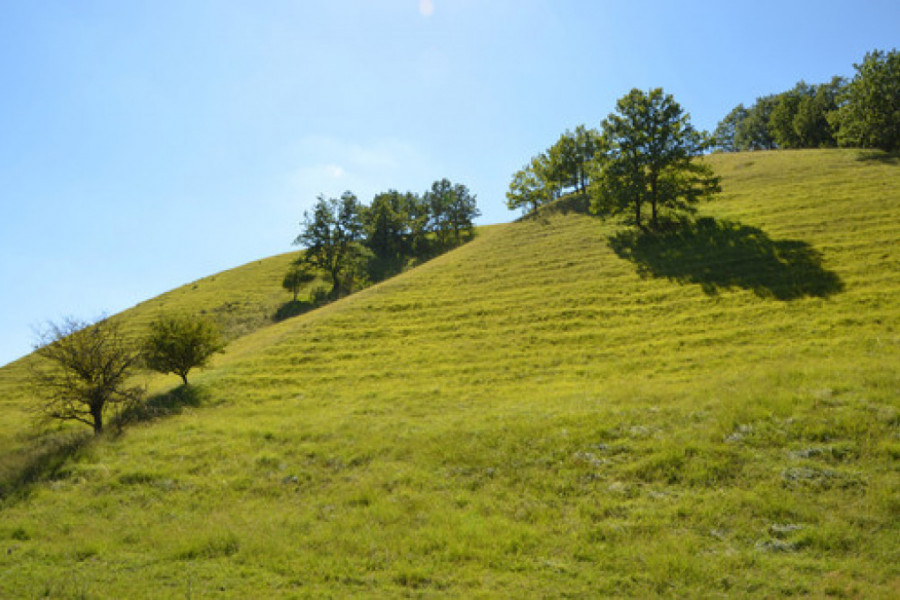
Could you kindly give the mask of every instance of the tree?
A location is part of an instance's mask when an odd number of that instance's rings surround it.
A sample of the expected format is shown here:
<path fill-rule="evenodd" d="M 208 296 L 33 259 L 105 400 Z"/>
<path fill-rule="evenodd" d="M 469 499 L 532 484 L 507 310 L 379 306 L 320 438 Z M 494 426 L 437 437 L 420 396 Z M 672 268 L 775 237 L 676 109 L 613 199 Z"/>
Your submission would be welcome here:
<path fill-rule="evenodd" d="M 765 150 L 777 148 L 776 143 L 769 128 L 771 115 L 778 101 L 775 94 L 758 98 L 754 104 L 747 112 L 746 116 L 737 124 L 734 139 L 735 149 L 739 151 L 754 150 Z"/>
<path fill-rule="evenodd" d="M 295 263 L 290 266 L 283 279 L 282 284 L 283 288 L 292 293 L 293 299 L 293 303 L 297 301 L 299 291 L 301 287 L 311 282 L 315 279 L 316 275 L 303 266 Z"/>
<path fill-rule="evenodd" d="M 900 53 L 895 49 L 887 53 L 876 50 L 866 54 L 862 63 L 854 65 L 856 72 L 841 98 L 840 106 L 830 119 L 831 124 L 837 128 L 838 145 L 877 148 L 887 151 L 900 151 Z"/>
<path fill-rule="evenodd" d="M 104 414 L 110 406 L 124 408 L 139 401 L 145 389 L 130 383 L 131 378 L 140 365 L 139 352 L 122 336 L 117 322 L 102 318 L 92 324 L 67 317 L 60 324 L 52 323 L 40 334 L 35 354 L 42 359 L 31 372 L 31 380 L 40 399 L 38 411 L 44 418 L 77 421 L 91 426 L 95 434 L 101 434 L 104 424 Z"/>
<path fill-rule="evenodd" d="M 159 317 L 150 324 L 147 334 L 143 341 L 141 352 L 145 364 L 149 368 L 162 373 L 172 373 L 181 377 L 184 385 L 188 385 L 187 375 L 191 369 L 206 366 L 212 355 L 223 350 L 225 345 L 218 329 L 210 320 L 186 315 L 168 315 Z"/>
<path fill-rule="evenodd" d="M 451 201 L 449 207 L 449 224 L 454 234 L 455 241 L 456 245 L 461 243 L 461 234 L 464 232 L 470 236 L 474 229 L 474 219 L 480 216 L 481 213 L 477 206 L 476 196 L 470 193 L 469 189 L 464 184 L 455 184 L 452 188 L 452 192 Z"/>
<path fill-rule="evenodd" d="M 719 122 L 714 133 L 715 146 L 717 150 L 724 152 L 733 152 L 738 150 L 736 139 L 737 132 L 740 125 L 747 117 L 749 112 L 741 103 L 729 112 L 723 120 Z"/>
<path fill-rule="evenodd" d="M 355 195 L 348 191 L 338 199 L 319 196 L 312 213 L 305 212 L 301 232 L 294 241 L 294 245 L 304 245 L 307 249 L 298 262 L 307 264 L 323 271 L 330 277 L 332 284 L 331 296 L 336 298 L 342 292 L 352 288 L 352 278 L 358 267 L 358 263 L 363 254 L 361 243 L 364 231 L 362 219 L 362 207 Z"/>
<path fill-rule="evenodd" d="M 363 214 L 363 219 L 366 236 L 366 244 L 377 257 L 384 259 L 397 259 L 404 255 L 412 254 L 415 243 L 413 239 L 414 234 L 419 231 L 417 219 L 419 211 L 419 201 L 416 195 L 410 192 L 403 194 L 395 190 L 377 194 Z"/>
<path fill-rule="evenodd" d="M 553 181 L 561 188 L 573 188 L 575 192 L 585 192 L 588 178 L 587 166 L 599 148 L 599 134 L 596 130 L 588 129 L 583 125 L 578 125 L 573 133 L 567 130 L 560 138 L 547 152 L 549 160 L 549 168 L 546 172 L 550 175 L 549 179 Z"/>
<path fill-rule="evenodd" d="M 671 95 L 664 94 L 662 89 L 658 88 L 647 93 L 634 89 L 617 102 L 617 112 L 609 115 L 603 122 L 603 138 L 606 151 L 598 155 L 594 162 L 592 182 L 590 186 L 591 208 L 593 212 L 616 212 L 631 208 L 634 212 L 634 221 L 638 228 L 642 226 L 642 206 L 648 202 L 651 207 L 651 225 L 657 226 L 660 207 L 667 207 L 673 210 L 684 210 L 702 198 L 708 198 L 720 190 L 718 177 L 714 176 L 710 166 L 692 160 L 711 146 L 709 136 L 694 129 L 689 117 Z"/>
<path fill-rule="evenodd" d="M 803 147 L 802 140 L 794 125 L 797 114 L 803 101 L 813 99 L 815 95 L 814 88 L 801 81 L 791 90 L 777 95 L 775 104 L 769 116 L 768 131 L 779 148 L 787 149 Z"/>
<path fill-rule="evenodd" d="M 476 197 L 471 195 L 466 185 L 451 183 L 448 179 L 444 178 L 434 182 L 430 190 L 425 195 L 425 202 L 429 205 L 430 221 L 430 227 L 437 237 L 439 246 L 444 249 L 450 246 L 451 232 L 457 244 L 461 242 L 461 232 L 466 231 L 471 232 L 474 226 L 474 219 L 481 215 L 476 203 Z"/>
<path fill-rule="evenodd" d="M 532 163 L 538 158 L 534 157 L 530 163 L 515 173 L 506 194 L 507 200 L 507 206 L 511 211 L 520 208 L 527 212 L 535 211 L 547 201 L 547 191 L 543 181 L 537 175 Z"/>

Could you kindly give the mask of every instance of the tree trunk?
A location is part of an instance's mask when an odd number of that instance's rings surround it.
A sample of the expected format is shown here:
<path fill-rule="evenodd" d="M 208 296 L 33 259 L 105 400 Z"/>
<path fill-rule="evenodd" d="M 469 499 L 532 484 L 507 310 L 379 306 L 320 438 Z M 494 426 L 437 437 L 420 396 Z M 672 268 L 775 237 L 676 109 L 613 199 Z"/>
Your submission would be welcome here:
<path fill-rule="evenodd" d="M 641 202 L 638 198 L 635 201 L 635 219 L 636 225 L 639 229 L 641 226 Z"/>
<path fill-rule="evenodd" d="M 103 404 L 95 404 L 90 406 L 90 410 L 91 416 L 93 420 L 93 429 L 95 435 L 99 435 L 102 431 L 103 427 Z"/>
<path fill-rule="evenodd" d="M 187 373 L 185 372 L 186 373 L 179 374 L 182 379 L 184 387 L 188 385 Z"/>

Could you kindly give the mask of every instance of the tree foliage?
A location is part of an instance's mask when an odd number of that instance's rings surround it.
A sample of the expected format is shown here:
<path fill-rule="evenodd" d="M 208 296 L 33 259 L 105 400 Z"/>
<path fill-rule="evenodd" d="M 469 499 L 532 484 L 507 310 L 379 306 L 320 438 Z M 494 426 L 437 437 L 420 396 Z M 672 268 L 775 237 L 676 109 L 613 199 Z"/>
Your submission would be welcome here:
<path fill-rule="evenodd" d="M 437 236 L 438 245 L 442 248 L 448 248 L 452 243 L 459 244 L 462 240 L 462 233 L 470 234 L 474 228 L 474 219 L 481 215 L 477 207 L 476 197 L 470 193 L 467 187 L 461 184 L 455 184 L 444 178 L 434 182 L 429 191 L 425 193 L 424 199 L 430 211 L 430 229 Z"/>
<path fill-rule="evenodd" d="M 875 51 L 866 54 L 862 63 L 853 65 L 857 72 L 840 99 L 840 106 L 831 116 L 830 120 L 838 129 L 837 139 L 840 145 L 876 148 L 888 151 L 900 151 L 900 53 L 895 49 L 889 52 Z"/>
<path fill-rule="evenodd" d="M 537 210 L 540 206 L 556 199 L 568 190 L 577 193 L 586 193 L 590 175 L 588 166 L 601 146 L 600 134 L 594 129 L 589 129 L 584 125 L 578 125 L 573 132 L 568 130 L 563 133 L 555 144 L 530 160 L 528 164 L 514 174 L 507 193 L 507 207 L 512 210 L 521 209 L 526 212 Z"/>
<path fill-rule="evenodd" d="M 159 317 L 151 323 L 142 344 L 141 352 L 146 367 L 162 373 L 172 373 L 180 376 L 184 384 L 188 384 L 187 376 L 191 369 L 206 366 L 212 355 L 223 350 L 225 345 L 218 329 L 213 322 L 207 319 L 185 315 L 169 315 Z"/>
<path fill-rule="evenodd" d="M 50 323 L 40 336 L 34 352 L 42 359 L 31 371 L 31 381 L 39 400 L 36 411 L 46 419 L 77 421 L 91 426 L 96 435 L 103 431 L 105 413 L 109 407 L 125 408 L 139 401 L 145 389 L 130 382 L 140 363 L 140 354 L 123 336 L 117 323 L 108 319 L 101 319 L 92 324 L 67 317 L 60 323 Z"/>
<path fill-rule="evenodd" d="M 832 147 L 836 145 L 880 149 L 891 152 L 900 149 L 900 51 L 885 52 L 876 50 L 867 54 L 861 64 L 855 64 L 856 74 L 850 83 L 837 75 L 826 83 L 811 85 L 801 81 L 790 90 L 758 98 L 749 109 L 739 103 L 718 125 L 715 132 L 716 149 L 727 152 L 752 150 Z"/>
<path fill-rule="evenodd" d="M 332 282 L 331 298 L 336 298 L 369 281 L 377 281 L 399 272 L 412 262 L 429 258 L 461 243 L 473 234 L 475 220 L 480 214 L 475 197 L 466 186 L 444 178 L 433 183 L 430 189 L 421 195 L 410 192 L 401 193 L 393 189 L 375 195 L 369 206 L 362 205 L 352 192 L 347 191 L 339 199 L 319 197 L 312 211 L 304 213 L 301 232 L 293 243 L 306 247 L 296 264 L 305 266 L 312 273 L 322 271 Z M 284 288 L 294 292 L 297 274 L 290 270 L 283 281 Z"/>
<path fill-rule="evenodd" d="M 338 199 L 319 196 L 312 212 L 304 213 L 304 220 L 301 224 L 302 231 L 294 241 L 294 245 L 302 245 L 307 248 L 299 261 L 326 273 L 332 282 L 332 297 L 352 289 L 354 276 L 363 253 L 361 246 L 364 231 L 362 219 L 362 206 L 353 193 L 347 191 Z"/>
<path fill-rule="evenodd" d="M 642 226 L 642 207 L 649 203 L 651 210 L 650 224 L 658 226 L 660 209 L 685 210 L 702 198 L 708 198 L 720 190 L 719 181 L 707 164 L 692 160 L 710 147 L 709 137 L 693 128 L 689 116 L 673 98 L 658 88 L 647 93 L 634 89 L 616 103 L 616 112 L 609 115 L 602 125 L 605 152 L 596 156 L 593 165 L 593 181 L 590 186 L 591 208 L 596 213 L 612 213 L 628 210 L 633 211 L 635 225 Z"/>

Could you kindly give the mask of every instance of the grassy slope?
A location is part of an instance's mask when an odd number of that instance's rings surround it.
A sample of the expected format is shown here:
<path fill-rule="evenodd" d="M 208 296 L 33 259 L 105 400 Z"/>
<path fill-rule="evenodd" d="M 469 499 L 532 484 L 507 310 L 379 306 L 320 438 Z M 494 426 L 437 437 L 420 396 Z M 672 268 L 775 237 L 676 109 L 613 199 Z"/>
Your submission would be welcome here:
<path fill-rule="evenodd" d="M 724 177 L 725 197 L 702 210 L 714 220 L 665 246 L 619 233 L 622 228 L 573 212 L 486 229 L 475 241 L 418 269 L 312 313 L 268 327 L 235 341 L 214 369 L 195 378 L 204 398 L 201 405 L 82 447 L 55 477 L 0 506 L 0 596 L 37 595 L 204 597 L 437 594 L 472 596 L 575 595 L 765 596 L 795 594 L 894 597 L 900 593 L 900 471 L 900 166 L 887 160 L 861 160 L 850 150 L 716 156 L 710 159 Z M 22 400 L 10 399 L 0 409 L 10 414 Z M 28 443 L 10 433 L 1 443 Z M 11 399 L 9 366 L 2 373 Z"/>

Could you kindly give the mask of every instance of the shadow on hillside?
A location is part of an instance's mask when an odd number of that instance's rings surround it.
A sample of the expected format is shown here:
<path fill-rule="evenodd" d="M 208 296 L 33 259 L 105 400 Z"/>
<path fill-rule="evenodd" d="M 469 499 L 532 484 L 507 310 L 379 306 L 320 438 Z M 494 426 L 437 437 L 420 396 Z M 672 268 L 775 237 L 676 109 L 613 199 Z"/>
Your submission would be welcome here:
<path fill-rule="evenodd" d="M 574 193 L 562 197 L 523 215 L 517 219 L 518 222 L 533 221 L 548 222 L 550 216 L 555 215 L 583 214 L 594 216 L 590 211 L 590 200 L 588 194 Z"/>
<path fill-rule="evenodd" d="M 27 498 L 31 486 L 40 482 L 64 479 L 71 471 L 65 466 L 87 449 L 96 436 L 86 431 L 73 432 L 43 432 L 33 436 L 30 445 L 15 453 L 0 457 L 0 502 L 12 497 Z M 104 429 L 104 435 L 121 435 L 126 425 L 143 422 L 181 413 L 185 407 L 197 407 L 207 399 L 207 393 L 196 387 L 182 385 L 170 391 L 152 396 L 144 402 L 130 407 L 113 417 Z"/>
<path fill-rule="evenodd" d="M 619 257 L 634 262 L 641 276 L 664 277 L 683 283 L 699 284 L 707 295 L 716 295 L 722 289 L 740 288 L 751 290 L 760 297 L 787 301 L 807 297 L 826 297 L 844 290 L 844 284 L 836 273 L 823 268 L 821 254 L 805 242 L 794 240 L 773 240 L 760 229 L 738 223 L 705 217 L 695 221 L 684 219 L 678 226 L 663 232 L 640 230 L 622 231 L 609 238 L 609 244 Z"/>
<path fill-rule="evenodd" d="M 181 385 L 168 392 L 157 394 L 149 398 L 144 402 L 130 407 L 118 415 L 112 423 L 119 434 L 125 426 L 133 423 L 149 421 L 167 416 L 181 414 L 186 407 L 199 407 L 209 395 L 205 391 L 192 385 Z"/>
<path fill-rule="evenodd" d="M 26 497 L 32 485 L 38 482 L 59 479 L 67 474 L 65 467 L 68 461 L 76 456 L 93 439 L 93 435 L 87 432 L 70 433 L 59 433 L 43 434 L 36 438 L 32 446 L 10 455 L 4 456 L 0 468 L 0 501 L 16 496 Z"/>
<path fill-rule="evenodd" d="M 879 162 L 884 164 L 896 166 L 900 164 L 900 153 L 894 152 L 891 153 L 878 150 L 867 150 L 865 151 L 861 151 L 857 156 L 856 160 L 862 162 Z"/>
<path fill-rule="evenodd" d="M 280 306 L 272 317 L 273 321 L 278 322 L 285 320 L 292 317 L 298 316 L 312 310 L 316 306 L 311 302 L 306 302 L 298 300 L 293 300 L 285 303 Z"/>

